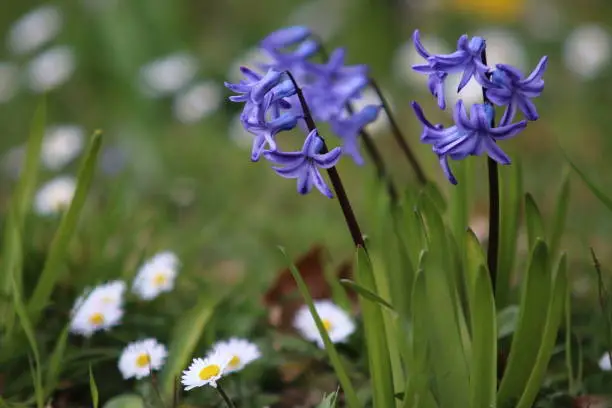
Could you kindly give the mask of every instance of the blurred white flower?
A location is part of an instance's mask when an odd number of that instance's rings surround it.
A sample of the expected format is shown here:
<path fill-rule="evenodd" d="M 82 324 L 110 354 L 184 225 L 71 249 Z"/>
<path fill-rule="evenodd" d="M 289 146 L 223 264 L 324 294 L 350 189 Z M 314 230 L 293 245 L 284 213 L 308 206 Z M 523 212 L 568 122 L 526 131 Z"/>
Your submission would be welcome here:
<path fill-rule="evenodd" d="M 446 111 L 450 114 L 452 114 L 456 103 L 459 99 L 462 99 L 467 107 L 475 103 L 482 103 L 483 101 L 482 88 L 474 78 L 470 79 L 467 85 L 457 94 L 457 89 L 461 78 L 460 74 L 454 74 L 448 76 L 445 83 L 445 93 L 447 105 Z"/>
<path fill-rule="evenodd" d="M 83 147 L 84 131 L 80 126 L 72 125 L 56 125 L 47 128 L 43 141 L 41 153 L 41 158 L 45 166 L 51 170 L 58 170 L 78 156 Z"/>
<path fill-rule="evenodd" d="M 245 339 L 231 338 L 226 341 L 220 341 L 214 344 L 211 352 L 212 356 L 216 353 L 229 356 L 229 361 L 225 371 L 227 374 L 239 371 L 255 360 L 261 357 L 261 353 L 257 345 Z"/>
<path fill-rule="evenodd" d="M 417 53 L 412 38 L 397 49 L 393 62 L 395 75 L 405 83 L 420 87 L 427 85 L 427 75 L 416 72 L 412 69 L 412 65 L 425 63 L 426 61 Z M 433 54 L 443 54 L 451 52 L 450 46 L 441 38 L 421 32 L 421 40 L 426 50 Z"/>
<path fill-rule="evenodd" d="M 609 64 L 611 55 L 611 42 L 609 33 L 601 26 L 596 24 L 585 24 L 573 30 L 566 40 L 564 47 L 564 60 L 567 68 L 579 76 L 585 79 L 593 78 L 599 74 L 605 66 Z"/>
<path fill-rule="evenodd" d="M 162 293 L 171 291 L 174 286 L 174 282 L 178 273 L 179 263 L 178 258 L 172 252 L 163 252 L 156 255 L 144 263 L 140 268 L 133 282 L 132 288 L 132 292 L 136 293 L 142 300 L 150 300 L 156 297 Z"/>
<path fill-rule="evenodd" d="M 193 123 L 214 112 L 218 109 L 221 103 L 222 93 L 218 84 L 213 81 L 199 83 L 176 96 L 174 103 L 174 113 L 177 119 L 184 123 Z"/>
<path fill-rule="evenodd" d="M 76 300 L 71 313 L 70 332 L 88 337 L 97 331 L 103 330 L 107 330 L 119 324 L 123 314 L 123 300 L 122 296 L 125 286 L 116 281 L 93 289 L 92 291 L 81 296 Z"/>
<path fill-rule="evenodd" d="M 496 27 L 488 27 L 476 31 L 476 35 L 483 37 L 486 42 L 487 62 L 488 66 L 492 67 L 496 64 L 510 64 L 524 71 L 527 67 L 527 56 L 526 49 L 514 31 Z"/>
<path fill-rule="evenodd" d="M 355 325 L 351 318 L 345 311 L 327 299 L 313 303 L 317 312 L 327 332 L 332 343 L 345 342 L 348 338 L 355 330 Z M 315 321 L 306 305 L 303 305 L 296 314 L 294 321 L 294 326 L 304 338 L 311 341 L 315 341 L 320 348 L 324 348 L 324 343 L 316 325 Z"/>
<path fill-rule="evenodd" d="M 62 212 L 69 207 L 74 195 L 76 187 L 76 183 L 74 178 L 69 176 L 60 176 L 44 184 L 38 191 L 34 199 L 34 211 L 40 215 L 53 215 Z"/>
<path fill-rule="evenodd" d="M 240 119 L 240 114 L 237 114 L 231 121 L 229 125 L 228 133 L 231 140 L 239 147 L 245 149 L 251 149 L 253 141 L 254 135 L 245 130 Z"/>
<path fill-rule="evenodd" d="M 0 62 L 0 103 L 8 102 L 15 95 L 18 88 L 18 69 L 14 64 L 6 62 Z"/>
<path fill-rule="evenodd" d="M 195 76 L 198 68 L 195 57 L 185 52 L 178 52 L 158 59 L 151 62 L 142 67 L 140 71 L 140 78 L 144 93 L 149 96 L 154 97 L 158 97 L 176 93 L 190 82 Z"/>
<path fill-rule="evenodd" d="M 121 372 L 124 379 L 134 378 L 139 379 L 149 376 L 152 370 L 158 370 L 163 366 L 167 353 L 166 347 L 153 338 L 150 338 L 130 343 L 123 350 L 118 363 L 118 367 Z"/>
<path fill-rule="evenodd" d="M 612 362 L 610 358 L 610 354 L 606 351 L 599 361 L 599 365 L 602 370 L 607 371 L 611 371 L 612 369 Z"/>
<path fill-rule="evenodd" d="M 202 386 L 209 385 L 216 388 L 217 386 L 217 381 L 223 376 L 231 358 L 228 355 L 217 352 L 209 355 L 205 358 L 195 358 L 187 370 L 184 370 L 181 381 L 184 386 L 186 391 Z"/>
<path fill-rule="evenodd" d="M 28 65 L 27 71 L 29 86 L 34 92 L 40 93 L 54 89 L 65 83 L 71 76 L 75 69 L 75 57 L 71 48 L 67 46 L 57 46 L 43 52 L 34 58 Z"/>
<path fill-rule="evenodd" d="M 287 26 L 295 25 L 306 26 L 310 28 L 314 34 L 327 41 L 333 37 L 341 28 L 346 9 L 349 4 L 347 0 L 315 0 L 300 4 L 290 15 L 288 19 Z"/>
<path fill-rule="evenodd" d="M 11 26 L 8 33 L 8 47 L 16 54 L 24 54 L 35 50 L 44 44 L 52 40 L 59 33 L 62 23 L 62 15 L 59 9 L 55 6 L 50 5 L 37 8 L 24 15 Z"/>
<path fill-rule="evenodd" d="M 237 83 L 244 78 L 240 70 L 240 66 L 256 67 L 260 64 L 264 64 L 272 62 L 271 58 L 257 46 L 246 51 L 235 60 L 230 66 L 229 72 L 227 74 L 228 82 Z"/>
<path fill-rule="evenodd" d="M 370 88 L 366 88 L 362 93 L 361 97 L 357 99 L 353 99 L 352 102 L 355 112 L 359 112 L 363 108 L 368 105 L 383 105 L 375 91 Z M 365 129 L 373 136 L 388 130 L 389 126 L 389 119 L 383 108 L 381 109 L 376 120 L 366 125 Z M 383 89 L 382 91 L 392 111 L 394 107 L 393 101 L 388 93 Z"/>

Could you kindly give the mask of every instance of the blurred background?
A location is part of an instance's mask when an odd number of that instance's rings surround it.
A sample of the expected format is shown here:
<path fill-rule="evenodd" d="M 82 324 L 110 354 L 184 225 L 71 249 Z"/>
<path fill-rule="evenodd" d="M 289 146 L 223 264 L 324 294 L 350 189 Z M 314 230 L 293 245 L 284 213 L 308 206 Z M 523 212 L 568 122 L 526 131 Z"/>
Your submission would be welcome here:
<path fill-rule="evenodd" d="M 425 45 L 434 52 L 452 52 L 459 34 L 482 35 L 487 40 L 490 63 L 510 63 L 529 73 L 544 54 L 549 56 L 545 93 L 537 102 L 541 118 L 517 139 L 503 143 L 506 150 L 524 163 L 525 189 L 533 194 L 546 214 L 550 214 L 565 163 L 559 145 L 602 187 L 612 185 L 609 156 L 612 151 L 610 103 L 612 99 L 611 41 L 612 4 L 603 0 L 564 1 L 546 0 L 322 0 L 307 1 L 83 0 L 38 2 L 23 0 L 3 2 L 0 15 L 0 87 L 1 159 L 0 204 L 4 207 L 23 158 L 23 150 L 35 108 L 45 93 L 47 102 L 47 125 L 41 183 L 58 176 L 74 175 L 82 149 L 95 128 L 104 130 L 104 148 L 81 234 L 73 252 L 78 260 L 88 259 L 87 267 L 107 269 L 109 277 L 134 268 L 141 253 L 167 247 L 190 259 L 187 268 L 200 275 L 235 280 L 246 273 L 262 276 L 260 284 L 266 288 L 281 263 L 275 246 L 282 244 L 295 254 L 305 251 L 314 243 L 322 243 L 342 258 L 351 254 L 351 243 L 336 203 L 317 195 L 297 196 L 294 182 L 277 177 L 265 162 L 250 163 L 250 135 L 242 130 L 236 118 L 242 106 L 228 102 L 223 80 L 237 81 L 239 66 L 263 60 L 256 45 L 267 33 L 287 25 L 308 25 L 326 41 L 328 47 L 345 46 L 350 63 L 367 63 L 392 102 L 400 125 L 431 177 L 450 190 L 429 147 L 418 143 L 419 128 L 408 103 L 415 99 L 424 105 L 430 117 L 446 123 L 451 119 L 438 111 L 426 91 L 425 78 L 410 71 L 411 64 L 420 62 L 410 40 L 413 29 L 420 28 Z M 588 264 L 588 245 L 593 245 L 604 262 L 611 259 L 612 218 L 579 182 L 574 182 L 566 242 L 572 258 Z M 399 185 L 414 184 L 414 178 L 390 136 L 384 115 L 370 127 Z M 374 171 L 371 166 L 358 167 L 346 159 L 339 168 L 367 232 L 368 221 L 362 204 Z M 473 211 L 473 227 L 486 232 L 486 180 L 479 170 L 474 183 L 477 189 Z M 42 250 L 55 227 L 54 221 L 43 221 L 48 229 L 37 232 L 31 251 Z M 460 94 L 466 101 L 479 101 L 481 91 L 474 84 Z M 588 279 L 582 287 L 576 283 L 576 291 L 590 289 Z M 368 93 L 362 103 L 376 101 Z M 474 159 L 480 171 L 485 160 Z"/>

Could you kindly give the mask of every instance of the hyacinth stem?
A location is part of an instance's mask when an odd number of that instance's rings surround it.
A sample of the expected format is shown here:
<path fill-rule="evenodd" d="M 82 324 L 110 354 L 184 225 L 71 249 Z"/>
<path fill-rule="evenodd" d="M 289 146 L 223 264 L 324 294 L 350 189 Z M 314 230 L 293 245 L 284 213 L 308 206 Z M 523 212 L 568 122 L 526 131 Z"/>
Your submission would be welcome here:
<path fill-rule="evenodd" d="M 375 167 L 379 179 L 385 182 L 392 204 L 398 203 L 399 195 L 387 169 L 381 154 L 369 132 L 362 128 L 360 135 L 367 153 Z M 311 38 L 317 42 L 319 46 L 319 53 L 324 60 L 328 60 L 329 55 L 324 46 L 321 38 L 315 34 L 311 34 Z M 346 110 L 351 116 L 355 110 L 351 102 L 347 101 L 345 105 Z"/>
<path fill-rule="evenodd" d="M 331 182 L 337 197 L 347 225 L 355 246 L 366 248 L 362 233 L 339 175 L 335 166 L 327 169 L 327 171 Z M 316 126 L 302 91 L 295 80 L 293 76 L 289 71 L 285 71 L 289 78 L 292 82 L 304 113 L 304 119 L 309 131 L 316 130 Z M 325 154 L 329 151 L 323 138 L 319 135 L 323 143 L 322 149 L 321 153 Z"/>
<path fill-rule="evenodd" d="M 489 227 L 488 238 L 487 261 L 493 293 L 495 294 L 497 277 L 497 269 L 499 250 L 499 243 L 500 203 L 498 169 L 497 163 L 489 157 L 487 159 L 489 190 Z M 489 100 L 486 93 L 486 89 L 482 87 L 483 103 L 494 106 Z M 487 64 L 486 49 L 484 49 L 481 56 L 482 62 L 486 67 Z M 491 128 L 495 127 L 495 114 L 491 121 Z"/>
<path fill-rule="evenodd" d="M 236 408 L 234 404 L 231 400 L 227 394 L 223 389 L 220 384 L 217 384 L 217 385 L 216 389 L 221 397 L 228 408 Z"/>
<path fill-rule="evenodd" d="M 389 103 L 375 80 L 370 77 L 368 82 L 377 95 L 389 120 L 394 138 L 407 159 L 415 174 L 419 182 L 423 187 L 427 182 L 427 178 L 414 153 L 406 141 L 392 112 Z"/>

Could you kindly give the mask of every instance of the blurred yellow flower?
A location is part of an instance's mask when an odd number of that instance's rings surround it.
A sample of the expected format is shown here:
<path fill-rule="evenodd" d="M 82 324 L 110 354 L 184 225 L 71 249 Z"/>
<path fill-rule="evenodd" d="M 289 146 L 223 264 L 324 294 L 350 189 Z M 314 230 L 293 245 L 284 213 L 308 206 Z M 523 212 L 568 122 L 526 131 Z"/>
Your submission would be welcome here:
<path fill-rule="evenodd" d="M 526 0 L 450 0 L 450 2 L 457 11 L 478 14 L 482 16 L 500 21 L 512 21 L 517 19 L 525 10 Z"/>

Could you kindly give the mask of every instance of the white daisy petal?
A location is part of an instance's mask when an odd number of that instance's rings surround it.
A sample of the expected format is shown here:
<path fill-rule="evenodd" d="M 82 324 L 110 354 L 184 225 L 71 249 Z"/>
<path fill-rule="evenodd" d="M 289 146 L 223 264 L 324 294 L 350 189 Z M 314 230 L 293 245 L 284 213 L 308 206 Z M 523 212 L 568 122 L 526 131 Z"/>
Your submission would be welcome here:
<path fill-rule="evenodd" d="M 188 124 L 193 123 L 215 112 L 219 107 L 221 103 L 222 97 L 221 89 L 217 83 L 213 82 L 202 82 L 177 95 L 174 101 L 174 113 L 177 119 L 182 122 Z"/>
<path fill-rule="evenodd" d="M 35 92 L 40 93 L 52 90 L 64 84 L 71 76 L 75 69 L 75 57 L 71 48 L 67 46 L 58 46 L 45 51 L 34 58 L 29 64 L 27 68 L 29 87 Z"/>
<path fill-rule="evenodd" d="M 144 340 L 133 342 L 127 345 L 124 349 L 118 361 L 118 367 L 122 374 L 124 379 L 133 378 L 140 379 L 149 376 L 152 370 L 158 370 L 162 367 L 167 356 L 167 350 L 165 346 L 152 337 Z"/>
<path fill-rule="evenodd" d="M 83 147 L 84 132 L 81 127 L 74 125 L 55 125 L 47 128 L 44 138 L 42 147 L 41 156 L 44 165 L 51 170 L 58 170 L 78 156 Z"/>
<path fill-rule="evenodd" d="M 241 370 L 248 364 L 261 357 L 261 353 L 257 345 L 245 339 L 233 338 L 228 339 L 230 340 L 217 342 L 213 346 L 211 354 L 218 353 L 229 356 L 229 362 L 225 370 L 227 374 Z"/>
<path fill-rule="evenodd" d="M 209 385 L 216 388 L 217 386 L 217 382 L 225 373 L 230 359 L 227 355 L 217 352 L 209 354 L 205 359 L 199 358 L 194 359 L 188 369 L 183 371 L 181 381 L 184 386 L 186 391 L 199 387 Z"/>
<path fill-rule="evenodd" d="M 150 300 L 165 292 L 170 292 L 173 288 L 180 264 L 176 255 L 170 252 L 163 252 L 156 255 L 142 265 L 133 281 L 132 288 L 132 292 L 137 294 L 142 300 Z"/>
<path fill-rule="evenodd" d="M 599 365 L 602 370 L 607 371 L 612 371 L 612 362 L 610 359 L 610 354 L 606 352 L 601 358 L 599 361 Z"/>
<path fill-rule="evenodd" d="M 345 311 L 328 300 L 323 300 L 315 302 L 315 307 L 318 314 L 327 330 L 329 336 L 332 343 L 345 342 L 348 338 L 355 330 L 355 325 L 352 319 Z M 320 348 L 324 348 L 324 342 L 320 335 L 315 322 L 307 306 L 303 305 L 298 311 L 294 320 L 294 326 L 300 333 L 305 338 L 311 341 L 315 341 Z"/>
<path fill-rule="evenodd" d="M 587 24 L 574 29 L 567 39 L 564 46 L 564 58 L 566 67 L 571 71 L 583 79 L 590 79 L 595 77 L 600 74 L 609 63 L 612 55 L 612 40 L 609 33 L 600 25 L 594 24 Z"/>
<path fill-rule="evenodd" d="M 24 54 L 33 51 L 53 39 L 59 33 L 62 23 L 62 15 L 59 9 L 54 6 L 44 6 L 33 10 L 24 15 L 11 26 L 8 35 L 8 47 L 16 54 Z"/>
<path fill-rule="evenodd" d="M 34 199 L 34 208 L 36 212 L 41 215 L 54 215 L 67 209 L 71 202 L 75 193 L 76 185 L 74 178 L 66 176 L 60 176 L 48 182 L 39 189 Z"/>
<path fill-rule="evenodd" d="M 142 67 L 140 71 L 140 78 L 144 93 L 149 96 L 154 97 L 158 97 L 170 94 L 174 94 L 185 86 L 195 77 L 197 70 L 197 62 L 194 56 L 183 52 L 179 52 L 158 59 L 151 62 Z"/>
<path fill-rule="evenodd" d="M 84 294 L 77 298 L 71 312 L 70 332 L 88 337 L 97 331 L 103 330 L 107 330 L 119 324 L 123 315 L 123 294 L 125 290 L 125 283 L 121 281 L 112 281 L 97 287 L 92 290 L 86 289 Z"/>

